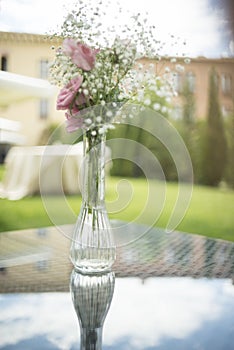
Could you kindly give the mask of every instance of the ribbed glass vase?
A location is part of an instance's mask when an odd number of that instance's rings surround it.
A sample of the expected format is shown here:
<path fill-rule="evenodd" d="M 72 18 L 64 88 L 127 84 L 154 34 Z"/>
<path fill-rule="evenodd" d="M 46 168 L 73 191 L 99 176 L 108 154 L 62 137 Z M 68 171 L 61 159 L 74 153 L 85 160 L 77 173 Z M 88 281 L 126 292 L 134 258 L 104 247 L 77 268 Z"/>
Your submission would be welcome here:
<path fill-rule="evenodd" d="M 103 129 L 101 133 L 99 129 L 92 129 L 85 132 L 83 136 L 84 156 L 82 168 L 83 172 L 82 177 L 82 206 L 74 229 L 70 253 L 71 260 L 76 270 L 86 273 L 96 273 L 110 270 L 115 260 L 116 250 L 113 238 L 111 225 L 108 216 L 105 204 L 105 165 L 106 135 Z"/>

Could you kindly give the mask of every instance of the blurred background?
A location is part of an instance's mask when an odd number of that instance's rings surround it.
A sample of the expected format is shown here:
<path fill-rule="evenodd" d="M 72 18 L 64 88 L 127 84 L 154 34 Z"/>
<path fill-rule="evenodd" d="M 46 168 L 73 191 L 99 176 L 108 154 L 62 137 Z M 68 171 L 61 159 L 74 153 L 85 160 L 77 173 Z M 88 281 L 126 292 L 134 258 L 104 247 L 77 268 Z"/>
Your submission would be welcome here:
<path fill-rule="evenodd" d="M 190 63 L 184 65 L 184 69 L 176 73 L 174 81 L 177 96 L 170 101 L 158 97 L 151 101 L 152 106 L 158 106 L 157 110 L 179 131 L 189 151 L 194 169 L 194 181 L 196 185 L 209 186 L 218 190 L 224 190 L 233 195 L 234 181 L 234 14 L 233 0 L 174 0 L 154 1 L 146 0 L 144 2 L 136 1 L 118 1 L 125 11 L 149 11 L 148 19 L 158 28 L 159 39 L 164 42 L 165 58 L 159 63 L 154 62 L 161 71 L 170 64 L 170 58 L 176 56 L 178 63 L 184 63 L 184 58 L 190 57 Z M 24 154 L 24 147 L 35 147 L 50 144 L 71 144 L 73 140 L 60 125 L 64 123 L 64 113 L 55 109 L 57 90 L 48 83 L 48 66 L 55 56 L 51 46 L 60 44 L 55 40 L 51 43 L 46 34 L 55 31 L 74 1 L 16 0 L 1 0 L 0 5 L 0 132 L 0 153 L 2 188 L 4 193 L 4 181 L 10 182 L 6 177 L 6 167 L 9 162 L 16 163 L 10 153 L 17 145 Z M 108 138 L 123 137 L 129 138 L 147 146 L 156 156 L 162 166 L 166 179 L 172 183 L 177 181 L 177 173 L 174 162 L 166 148 L 157 140 L 149 135 L 142 129 L 121 125 L 109 133 Z M 110 173 L 114 177 L 141 178 L 145 176 L 134 163 L 122 159 L 114 160 Z M 234 223 L 230 216 L 224 220 L 228 224 L 229 240 L 233 235 Z M 202 224 L 197 228 L 189 227 L 190 232 L 203 233 Z M 231 199 L 222 198 L 228 207 L 228 212 L 234 209 L 230 207 Z M 2 220 L 2 229 L 12 228 Z M 25 197 L 23 191 L 21 197 L 7 199 L 19 199 Z M 174 45 L 167 39 L 173 37 Z"/>

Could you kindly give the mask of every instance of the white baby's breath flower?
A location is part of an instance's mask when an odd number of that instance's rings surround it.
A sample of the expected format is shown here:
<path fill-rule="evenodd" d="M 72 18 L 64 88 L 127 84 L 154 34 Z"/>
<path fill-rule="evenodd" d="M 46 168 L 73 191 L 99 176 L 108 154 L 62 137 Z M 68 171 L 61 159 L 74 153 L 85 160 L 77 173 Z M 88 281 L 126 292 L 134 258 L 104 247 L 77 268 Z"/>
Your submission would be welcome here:
<path fill-rule="evenodd" d="M 109 117 L 112 117 L 113 115 L 112 111 L 108 110 L 106 114 L 108 118 Z"/>
<path fill-rule="evenodd" d="M 88 125 L 89 125 L 93 122 L 92 121 L 90 118 L 86 118 L 88 119 L 85 119 L 85 123 Z"/>
<path fill-rule="evenodd" d="M 158 90 L 157 89 L 156 94 L 158 97 L 163 97 L 163 93 L 162 90 Z"/>
<path fill-rule="evenodd" d="M 84 89 L 83 92 L 84 95 L 87 96 L 89 95 L 89 91 L 86 89 Z"/>
<path fill-rule="evenodd" d="M 99 124 L 102 120 L 102 117 L 101 116 L 97 116 L 96 119 L 96 120 Z"/>
<path fill-rule="evenodd" d="M 161 107 L 159 103 L 155 103 L 153 106 L 153 108 L 155 111 L 159 111 Z"/>
<path fill-rule="evenodd" d="M 165 98 L 167 99 L 165 99 L 167 103 L 170 103 L 171 101 L 171 95 L 170 97 L 171 93 L 169 91 L 169 95 Z"/>
<path fill-rule="evenodd" d="M 151 100 L 148 98 L 144 100 L 144 105 L 149 106 L 151 104 Z"/>
<path fill-rule="evenodd" d="M 98 133 L 101 135 L 105 133 L 105 128 L 104 127 L 101 127 L 98 129 Z"/>

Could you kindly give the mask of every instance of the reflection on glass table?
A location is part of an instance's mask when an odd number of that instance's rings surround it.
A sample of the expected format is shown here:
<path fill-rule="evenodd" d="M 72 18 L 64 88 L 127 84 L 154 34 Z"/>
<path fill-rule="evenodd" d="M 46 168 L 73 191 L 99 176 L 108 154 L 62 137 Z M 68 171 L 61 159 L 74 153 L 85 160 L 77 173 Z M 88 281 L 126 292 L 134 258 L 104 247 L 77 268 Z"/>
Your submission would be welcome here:
<path fill-rule="evenodd" d="M 71 278 L 70 288 L 74 307 L 77 314 L 80 326 L 80 332 L 81 336 L 80 347 L 81 350 L 101 350 L 102 346 L 102 334 L 104 321 L 109 309 L 113 295 L 114 289 L 115 277 L 113 272 L 102 274 L 88 275 L 84 275 L 73 270 Z"/>
<path fill-rule="evenodd" d="M 234 342 L 234 247 L 233 243 L 176 232 L 168 234 L 159 229 L 150 229 L 143 235 L 141 225 L 127 225 L 123 237 L 122 230 L 116 230 L 116 240 L 118 241 L 117 260 L 112 273 L 98 276 L 89 276 L 81 275 L 73 271 L 69 258 L 69 237 L 72 227 L 68 226 L 61 229 L 51 228 L 2 233 L 0 239 L 0 349 L 11 350 L 91 349 L 116 350 L 130 349 L 187 350 L 232 350 Z M 130 238 L 128 243 L 124 241 L 126 235 Z M 115 227 L 123 224 L 114 222 Z"/>

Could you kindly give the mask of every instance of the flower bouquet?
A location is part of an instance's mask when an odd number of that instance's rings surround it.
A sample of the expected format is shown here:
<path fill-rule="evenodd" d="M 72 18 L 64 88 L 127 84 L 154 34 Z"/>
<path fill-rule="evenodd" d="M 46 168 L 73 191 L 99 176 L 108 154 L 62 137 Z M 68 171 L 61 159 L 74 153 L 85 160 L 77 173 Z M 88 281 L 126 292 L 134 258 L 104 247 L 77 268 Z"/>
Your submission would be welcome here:
<path fill-rule="evenodd" d="M 116 18 L 111 17 L 111 25 L 108 13 L 108 8 L 99 1 L 97 6 L 90 1 L 79 2 L 76 8 L 67 16 L 57 36 L 62 40 L 62 45 L 55 50 L 55 59 L 50 68 L 50 81 L 61 88 L 57 100 L 57 109 L 65 111 L 67 131 L 72 133 L 78 129 L 83 129 L 84 156 L 82 196 L 82 207 L 75 226 L 71 247 L 71 259 L 76 269 L 88 273 L 103 271 L 110 269 L 115 259 L 115 245 L 112 235 L 112 231 L 105 206 L 105 138 L 107 130 L 113 128 L 115 121 L 128 111 L 127 107 L 135 104 L 149 106 L 151 102 L 150 97 L 152 93 L 167 97 L 172 95 L 171 82 L 168 78 L 168 70 L 160 77 L 156 75 L 154 64 L 149 65 L 145 71 L 139 62 L 140 57 L 160 59 L 158 51 L 159 43 L 156 38 L 155 27 L 147 24 L 146 20 L 141 18 L 140 14 L 132 15 L 123 23 L 121 8 L 115 8 Z M 128 114 L 130 118 L 134 110 L 133 106 Z"/>

